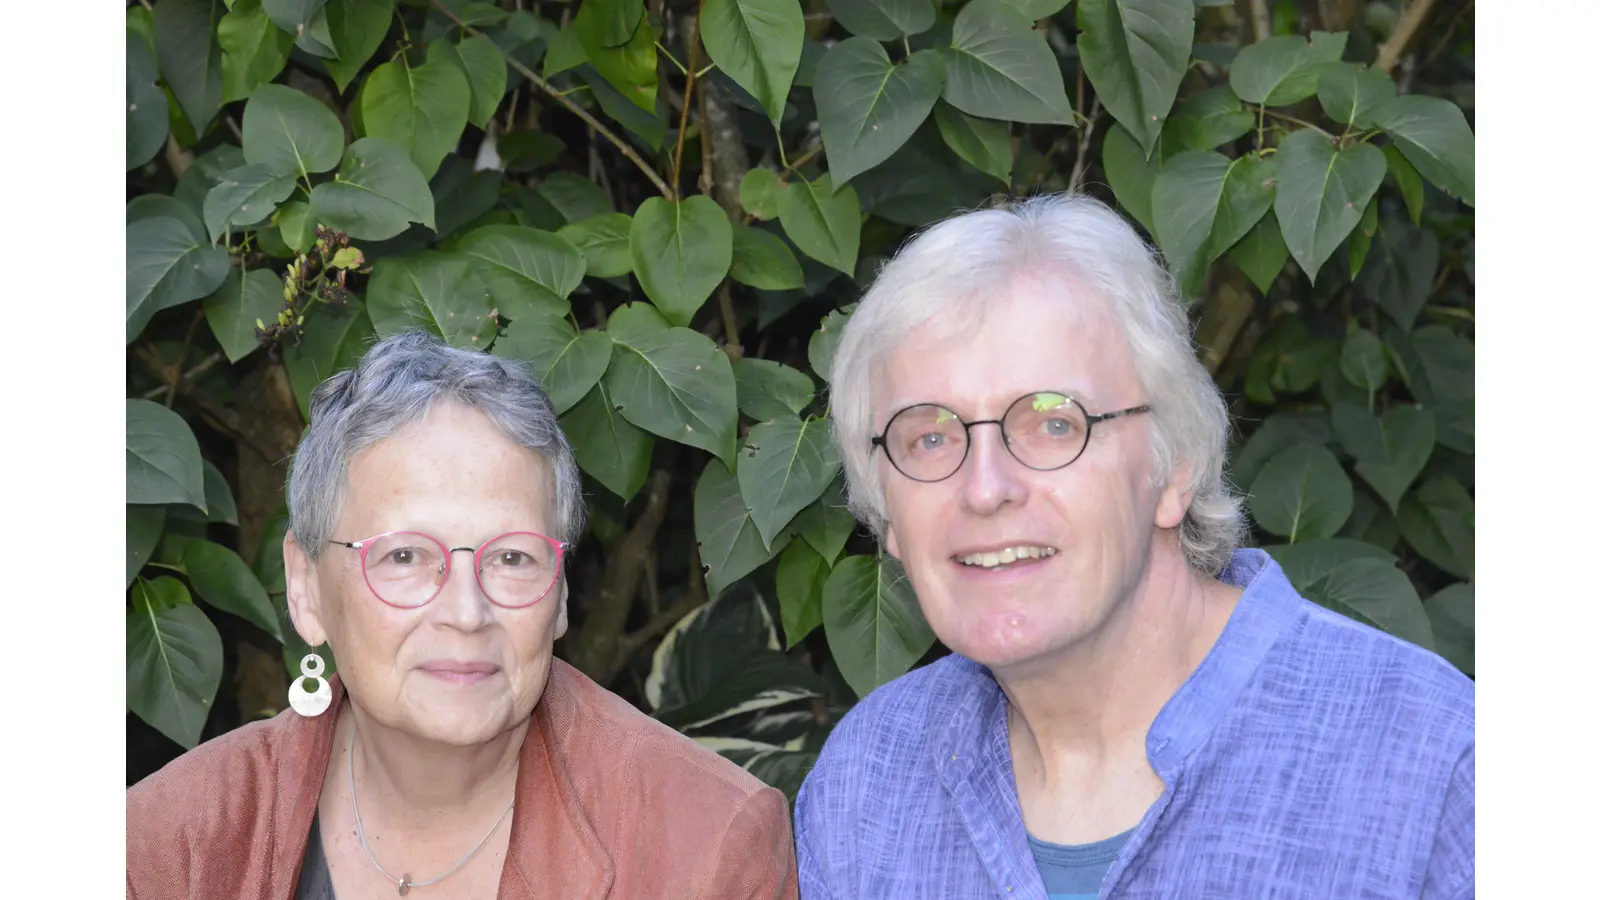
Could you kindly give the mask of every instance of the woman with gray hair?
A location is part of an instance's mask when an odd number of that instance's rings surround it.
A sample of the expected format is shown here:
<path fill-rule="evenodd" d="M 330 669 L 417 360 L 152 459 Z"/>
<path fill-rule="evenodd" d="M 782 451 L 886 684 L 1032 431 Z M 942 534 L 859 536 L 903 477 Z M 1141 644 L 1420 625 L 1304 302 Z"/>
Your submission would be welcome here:
<path fill-rule="evenodd" d="M 264 900 L 347 900 L 411 894 L 456 898 L 598 897 L 794 898 L 795 866 L 785 799 L 742 769 L 649 718 L 553 657 L 553 643 L 566 631 L 569 588 L 562 563 L 584 525 L 578 469 L 546 395 L 523 366 L 479 351 L 452 349 L 425 333 L 406 333 L 376 344 L 356 366 L 319 386 L 289 480 L 290 530 L 284 543 L 290 617 L 306 643 L 335 651 L 340 673 L 324 679 L 321 655 L 308 655 L 289 692 L 292 710 L 204 743 L 127 791 L 127 881 L 129 898 L 260 898 Z"/>
<path fill-rule="evenodd" d="M 796 803 L 797 849 L 803 898 L 1192 898 L 1472 897 L 1473 886 L 1473 684 L 1441 658 L 1302 599 L 1264 551 L 1238 548 L 1244 529 L 1240 505 L 1223 479 L 1228 417 L 1221 394 L 1195 356 L 1184 310 L 1158 257 L 1115 212 L 1087 196 L 1057 195 L 957 216 L 918 235 L 883 270 L 846 325 L 834 358 L 831 409 L 854 508 L 904 566 L 924 616 L 951 655 L 872 692 L 832 732 Z"/>

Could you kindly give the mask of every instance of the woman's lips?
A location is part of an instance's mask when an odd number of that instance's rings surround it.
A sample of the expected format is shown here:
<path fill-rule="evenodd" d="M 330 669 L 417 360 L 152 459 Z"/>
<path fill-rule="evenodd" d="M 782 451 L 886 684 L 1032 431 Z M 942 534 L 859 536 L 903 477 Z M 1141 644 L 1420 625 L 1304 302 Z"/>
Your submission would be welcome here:
<path fill-rule="evenodd" d="M 500 666 L 488 663 L 437 662 L 425 664 L 419 668 L 423 673 L 438 680 L 456 684 L 474 684 L 487 679 L 500 672 Z"/>

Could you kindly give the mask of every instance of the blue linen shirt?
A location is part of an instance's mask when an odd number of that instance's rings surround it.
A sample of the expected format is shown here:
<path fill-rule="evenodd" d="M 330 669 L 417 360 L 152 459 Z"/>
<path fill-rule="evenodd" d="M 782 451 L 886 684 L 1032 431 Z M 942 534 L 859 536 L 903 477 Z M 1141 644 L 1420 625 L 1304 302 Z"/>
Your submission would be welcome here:
<path fill-rule="evenodd" d="M 1214 648 L 1157 715 L 1146 737 L 1147 758 L 1166 788 L 1137 825 L 1103 880 L 1099 897 L 1229 900 L 1268 898 L 1469 898 L 1474 896 L 1475 800 L 1474 685 L 1440 657 L 1302 599 L 1278 566 L 1261 550 L 1240 550 L 1222 577 L 1244 592 Z M 797 798 L 795 827 L 802 900 L 922 900 L 926 898 L 1046 898 L 1022 818 L 1009 749 L 1005 698 L 988 669 L 953 654 L 873 691 L 836 726 Z"/>

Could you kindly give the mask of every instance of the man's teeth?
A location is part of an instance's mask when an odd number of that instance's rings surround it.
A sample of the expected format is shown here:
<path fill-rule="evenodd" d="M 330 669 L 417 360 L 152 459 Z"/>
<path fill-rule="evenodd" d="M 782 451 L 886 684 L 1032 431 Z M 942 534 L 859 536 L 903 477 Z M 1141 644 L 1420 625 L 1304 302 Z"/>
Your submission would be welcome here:
<path fill-rule="evenodd" d="M 1025 545 L 1027 546 L 1007 547 L 1000 551 L 972 554 L 958 559 L 962 565 L 982 567 L 990 569 L 1024 559 L 1039 559 L 1053 557 L 1058 551 L 1052 547 Z"/>

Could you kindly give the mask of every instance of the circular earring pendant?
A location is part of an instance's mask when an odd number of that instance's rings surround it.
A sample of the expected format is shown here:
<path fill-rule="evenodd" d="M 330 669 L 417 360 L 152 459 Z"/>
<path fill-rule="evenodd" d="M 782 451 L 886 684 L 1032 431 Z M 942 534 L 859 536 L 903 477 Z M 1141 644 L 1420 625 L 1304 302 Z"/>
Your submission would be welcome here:
<path fill-rule="evenodd" d="M 325 664 L 318 654 L 312 653 L 303 658 L 301 665 L 301 677 L 294 679 L 289 688 L 289 705 L 302 716 L 313 717 L 325 712 L 331 703 L 332 697 L 331 687 L 327 681 L 320 677 L 325 669 Z M 315 688 L 309 692 L 302 686 L 305 680 L 315 681 Z"/>

